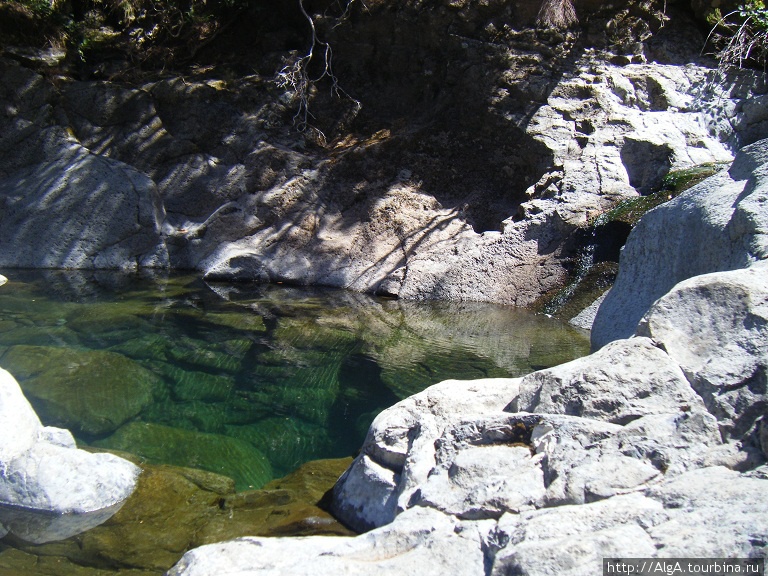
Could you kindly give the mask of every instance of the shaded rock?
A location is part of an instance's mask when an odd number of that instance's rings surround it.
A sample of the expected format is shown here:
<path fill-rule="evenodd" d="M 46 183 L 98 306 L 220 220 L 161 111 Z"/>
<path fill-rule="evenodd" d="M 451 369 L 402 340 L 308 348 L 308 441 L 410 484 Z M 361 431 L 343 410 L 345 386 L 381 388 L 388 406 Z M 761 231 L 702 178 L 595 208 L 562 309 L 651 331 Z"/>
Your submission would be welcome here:
<path fill-rule="evenodd" d="M 645 215 L 632 231 L 622 252 L 619 275 L 596 315 L 591 334 L 593 350 L 615 339 L 628 337 L 634 333 L 637 324 L 653 302 L 682 280 L 701 274 L 747 267 L 754 261 L 768 257 L 768 217 L 762 206 L 768 193 L 768 182 L 762 168 L 768 157 L 768 140 L 763 140 L 740 150 L 730 170 L 713 176 Z"/>
<path fill-rule="evenodd" d="M 0 265 L 19 267 L 78 268 L 109 268 L 118 269 L 168 266 L 167 252 L 160 236 L 160 227 L 163 215 L 154 184 L 149 178 L 129 166 L 103 156 L 94 155 L 71 141 L 55 159 L 0 179 L 0 194 L 5 200 L 5 209 L 0 220 L 0 239 L 6 247 L 0 259 Z M 36 219 L 44 214 L 45 224 Z"/>
<path fill-rule="evenodd" d="M 238 489 L 260 487 L 272 478 L 271 465 L 264 455 L 250 444 L 233 438 L 216 434 L 202 433 L 143 422 L 131 422 L 117 430 L 113 435 L 94 443 L 96 446 L 127 451 L 144 457 L 151 463 L 165 463 L 207 470 L 233 478 Z"/>
<path fill-rule="evenodd" d="M 49 511 L 40 511 L 27 509 L 16 506 L 10 507 L 0 505 L 0 524 L 15 537 L 29 543 L 38 545 L 49 542 L 62 540 L 86 531 L 102 524 L 110 518 L 119 510 L 123 503 L 121 502 L 115 505 L 89 512 L 53 514 Z"/>
<path fill-rule="evenodd" d="M 152 401 L 153 395 L 161 385 L 159 378 L 135 362 L 117 353 L 101 351 L 83 351 L 65 348 L 20 345 L 11 347 L 2 357 L 2 362 L 17 374 L 25 392 L 48 422 L 90 435 L 101 435 L 109 433 L 137 414 Z"/>
<path fill-rule="evenodd" d="M 681 282 L 655 303 L 638 326 L 638 333 L 653 339 L 682 369 L 694 390 L 700 395 L 709 411 L 717 417 L 725 439 L 742 439 L 754 430 L 755 425 L 768 411 L 768 261 L 759 261 L 747 269 L 701 275 Z"/>
<path fill-rule="evenodd" d="M 701 400 L 691 388 L 679 366 L 648 339 L 632 339 L 619 341 L 594 354 L 551 369 L 536 372 L 520 380 L 520 393 L 506 409 L 512 412 L 532 412 L 573 415 L 623 424 L 644 415 L 676 411 L 684 407 L 703 407 Z"/>

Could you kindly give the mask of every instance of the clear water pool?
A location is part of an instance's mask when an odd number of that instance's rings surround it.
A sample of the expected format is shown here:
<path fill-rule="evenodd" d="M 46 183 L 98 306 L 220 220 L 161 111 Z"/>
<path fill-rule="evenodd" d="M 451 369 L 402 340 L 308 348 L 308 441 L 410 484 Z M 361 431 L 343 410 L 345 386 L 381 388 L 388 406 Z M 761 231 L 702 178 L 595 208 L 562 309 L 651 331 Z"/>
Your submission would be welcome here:
<path fill-rule="evenodd" d="M 398 301 L 342 291 L 281 286 L 209 284 L 192 275 L 167 274 L 145 275 L 99 272 L 3 270 L 10 282 L 0 288 L 0 365 L 15 376 L 45 424 L 70 428 L 80 444 L 122 450 L 139 455 L 149 462 L 201 468 L 234 478 L 238 489 L 256 488 L 310 460 L 346 456 L 358 449 L 374 416 L 386 407 L 441 380 L 517 376 L 588 354 L 587 336 L 556 320 L 508 307 L 474 303 L 438 303 Z"/>

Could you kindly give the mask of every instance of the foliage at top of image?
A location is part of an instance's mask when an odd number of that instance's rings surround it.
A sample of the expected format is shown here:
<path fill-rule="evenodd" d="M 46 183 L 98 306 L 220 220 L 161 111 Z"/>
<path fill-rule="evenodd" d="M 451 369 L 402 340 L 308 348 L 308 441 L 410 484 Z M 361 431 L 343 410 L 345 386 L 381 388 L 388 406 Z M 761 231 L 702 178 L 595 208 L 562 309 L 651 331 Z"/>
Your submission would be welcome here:
<path fill-rule="evenodd" d="M 714 26 L 710 33 L 709 40 L 715 40 L 718 58 L 722 72 L 731 68 L 760 67 L 765 71 L 768 66 L 768 11 L 764 0 L 747 0 L 735 10 L 725 15 L 721 14 L 719 10 L 715 10 L 712 18 Z"/>
<path fill-rule="evenodd" d="M 94 51 L 118 51 L 127 55 L 135 62 L 150 61 L 164 63 L 191 58 L 236 18 L 251 3 L 247 0 L 40 0 L 0 0 L 0 33 L 3 43 L 47 47 L 66 48 L 83 60 Z"/>

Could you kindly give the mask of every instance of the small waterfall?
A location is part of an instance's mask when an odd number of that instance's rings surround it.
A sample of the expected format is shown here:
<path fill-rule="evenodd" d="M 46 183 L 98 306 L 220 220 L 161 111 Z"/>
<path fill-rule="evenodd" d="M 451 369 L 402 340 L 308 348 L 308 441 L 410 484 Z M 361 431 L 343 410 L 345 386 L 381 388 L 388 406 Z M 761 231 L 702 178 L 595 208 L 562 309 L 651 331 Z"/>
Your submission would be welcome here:
<path fill-rule="evenodd" d="M 592 271 L 596 264 L 606 261 L 610 262 L 618 259 L 613 248 L 618 238 L 622 245 L 626 236 L 621 230 L 615 230 L 608 213 L 603 213 L 596 218 L 588 228 L 581 230 L 584 236 L 580 241 L 581 246 L 578 250 L 575 260 L 575 265 L 572 271 L 567 285 L 562 289 L 543 307 L 542 312 L 550 316 L 557 315 L 570 303 L 576 299 L 579 292 L 585 290 L 589 292 L 592 288 L 585 288 L 583 284 Z"/>

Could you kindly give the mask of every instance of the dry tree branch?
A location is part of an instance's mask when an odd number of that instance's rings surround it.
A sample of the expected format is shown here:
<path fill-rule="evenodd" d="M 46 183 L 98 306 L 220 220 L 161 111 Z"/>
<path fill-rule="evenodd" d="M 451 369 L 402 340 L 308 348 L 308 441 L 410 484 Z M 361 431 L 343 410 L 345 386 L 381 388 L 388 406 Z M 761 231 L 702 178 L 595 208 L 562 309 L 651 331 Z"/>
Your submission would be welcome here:
<path fill-rule="evenodd" d="M 325 135 L 309 123 L 310 118 L 314 118 L 309 109 L 309 99 L 312 86 L 325 78 L 330 80 L 332 94 L 336 96 L 345 96 L 353 102 L 358 111 L 362 104 L 352 97 L 342 89 L 336 76 L 333 71 L 333 51 L 330 43 L 321 40 L 318 34 L 314 19 L 306 10 L 303 0 L 298 0 L 300 9 L 311 28 L 311 42 L 308 52 L 296 60 L 293 64 L 283 67 L 276 75 L 275 82 L 278 87 L 292 91 L 299 102 L 299 107 L 293 118 L 294 124 L 300 132 L 310 129 L 316 132 L 321 141 L 325 142 Z M 309 68 L 316 56 L 316 51 L 320 53 L 317 57 L 322 59 L 320 63 L 322 68 L 320 74 L 315 77 L 310 76 Z M 334 27 L 338 26 L 349 15 L 352 4 L 357 0 L 347 0 L 344 10 Z"/>

